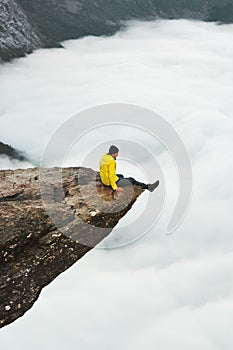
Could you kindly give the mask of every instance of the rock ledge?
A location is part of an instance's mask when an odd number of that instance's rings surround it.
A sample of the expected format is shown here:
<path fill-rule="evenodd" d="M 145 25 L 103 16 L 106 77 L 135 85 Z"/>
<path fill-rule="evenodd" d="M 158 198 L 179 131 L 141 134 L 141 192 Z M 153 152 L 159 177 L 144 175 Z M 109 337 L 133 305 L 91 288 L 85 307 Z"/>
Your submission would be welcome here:
<path fill-rule="evenodd" d="M 109 234 L 119 221 L 130 209 L 137 198 L 144 190 L 137 186 L 128 186 L 123 193 L 115 194 L 111 188 L 103 185 L 100 180 L 99 173 L 90 168 L 80 167 L 72 167 L 68 168 L 53 168 L 43 169 L 35 168 L 0 171 L 0 327 L 7 325 L 23 315 L 36 301 L 43 287 L 49 284 L 54 278 L 67 269 Z M 57 173 L 61 174 L 62 189 L 59 185 L 59 177 Z"/>

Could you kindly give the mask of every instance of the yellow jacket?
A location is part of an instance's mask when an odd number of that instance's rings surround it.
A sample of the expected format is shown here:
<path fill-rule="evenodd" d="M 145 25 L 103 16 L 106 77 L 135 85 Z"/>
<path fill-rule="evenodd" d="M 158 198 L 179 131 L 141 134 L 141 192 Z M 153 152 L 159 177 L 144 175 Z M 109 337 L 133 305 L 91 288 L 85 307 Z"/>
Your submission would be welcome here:
<path fill-rule="evenodd" d="M 116 181 L 119 179 L 116 174 L 116 161 L 113 156 L 106 153 L 101 157 L 101 158 L 99 162 L 100 174 L 101 179 L 104 185 L 109 186 L 111 185 L 112 189 L 115 190 L 117 189 Z"/>

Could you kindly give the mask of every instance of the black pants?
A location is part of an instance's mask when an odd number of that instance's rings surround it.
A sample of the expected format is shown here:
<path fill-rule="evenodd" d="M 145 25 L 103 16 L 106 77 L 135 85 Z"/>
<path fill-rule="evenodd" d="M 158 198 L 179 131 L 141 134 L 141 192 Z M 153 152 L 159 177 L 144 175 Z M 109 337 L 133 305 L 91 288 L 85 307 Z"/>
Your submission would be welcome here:
<path fill-rule="evenodd" d="M 144 189 L 148 189 L 148 188 L 147 184 L 146 184 L 142 182 L 140 182 L 131 177 L 129 177 L 125 178 L 124 175 L 120 174 L 116 174 L 119 178 L 120 179 L 116 181 L 117 186 L 122 187 L 126 186 L 130 183 L 129 182 L 134 185 L 138 185 L 142 187 Z"/>

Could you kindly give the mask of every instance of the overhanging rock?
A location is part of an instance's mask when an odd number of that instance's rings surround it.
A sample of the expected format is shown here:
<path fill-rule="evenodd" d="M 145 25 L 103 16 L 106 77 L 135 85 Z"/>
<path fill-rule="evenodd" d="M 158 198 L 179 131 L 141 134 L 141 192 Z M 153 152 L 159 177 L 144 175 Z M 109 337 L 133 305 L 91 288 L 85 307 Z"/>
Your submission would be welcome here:
<path fill-rule="evenodd" d="M 80 167 L 71 167 L 69 168 L 51 168 L 43 169 L 35 168 L 0 171 L 0 327 L 7 325 L 23 315 L 36 301 L 43 287 L 49 284 L 54 278 L 67 269 L 96 245 L 109 234 L 123 216 L 128 212 L 139 195 L 144 191 L 138 186 L 129 186 L 122 192 L 117 194 L 109 187 L 103 185 L 100 180 L 99 173 L 90 168 Z"/>

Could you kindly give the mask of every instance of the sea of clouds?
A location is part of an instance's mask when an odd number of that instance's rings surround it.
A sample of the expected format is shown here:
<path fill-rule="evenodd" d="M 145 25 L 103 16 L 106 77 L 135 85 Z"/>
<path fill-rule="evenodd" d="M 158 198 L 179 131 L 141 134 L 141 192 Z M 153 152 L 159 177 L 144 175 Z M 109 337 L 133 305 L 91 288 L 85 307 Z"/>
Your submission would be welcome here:
<path fill-rule="evenodd" d="M 184 20 L 160 20 L 153 22 L 130 22 L 127 28 L 110 37 L 91 37 L 63 42 L 65 49 L 49 49 L 37 50 L 32 54 L 0 66 L 0 113 L 1 123 L 0 140 L 26 152 L 33 164 L 39 164 L 44 149 L 51 136 L 62 123 L 75 114 L 93 106 L 110 103 L 129 103 L 149 108 L 167 119 L 177 131 L 186 146 L 191 158 L 193 167 L 193 193 L 191 205 L 183 222 L 173 234 L 165 235 L 165 229 L 170 213 L 170 197 L 172 204 L 177 193 L 178 181 L 168 154 L 144 134 L 140 137 L 133 128 L 127 131 L 127 138 L 146 145 L 156 153 L 163 169 L 167 192 L 167 200 L 164 212 L 157 224 L 143 237 L 132 244 L 116 249 L 108 249 L 111 245 L 124 243 L 124 234 L 117 236 L 117 229 L 95 249 L 90 252 L 43 290 L 38 301 L 25 316 L 2 330 L 0 336 L 1 348 L 5 350 L 15 349 L 26 350 L 32 349 L 131 350 L 168 350 L 172 349 L 187 350 L 227 350 L 232 348 L 233 296 L 232 266 L 233 262 L 232 210 L 233 204 L 232 160 L 233 140 L 233 65 L 233 48 L 232 44 L 233 26 Z M 90 147 L 101 138 L 103 143 L 118 135 L 108 127 L 108 131 L 95 130 L 80 141 L 76 149 L 66 161 L 66 165 L 79 165 Z M 147 180 L 143 171 L 143 154 L 138 154 L 139 169 L 123 157 L 129 150 L 121 149 L 117 172 Z M 148 196 L 156 196 L 156 191 L 152 194 L 144 193 L 121 223 L 126 235 L 132 221 L 137 218 L 145 207 Z M 27 167 L 31 164 L 13 163 L 8 159 L 1 157 L 0 168 Z M 99 162 L 82 163 L 97 170 Z M 123 127 L 117 131 L 123 137 L 125 131 Z"/>

